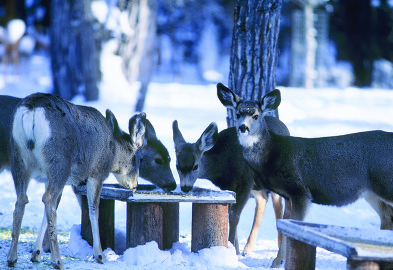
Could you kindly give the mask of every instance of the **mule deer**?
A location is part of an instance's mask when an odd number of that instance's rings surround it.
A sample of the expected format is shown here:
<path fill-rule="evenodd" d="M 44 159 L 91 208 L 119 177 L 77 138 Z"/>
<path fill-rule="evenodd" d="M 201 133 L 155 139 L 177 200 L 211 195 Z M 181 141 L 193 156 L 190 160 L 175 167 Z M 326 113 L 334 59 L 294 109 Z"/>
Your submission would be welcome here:
<path fill-rule="evenodd" d="M 211 123 L 202 134 L 196 143 L 187 143 L 180 132 L 177 121 L 173 121 L 173 140 L 174 140 L 178 172 L 182 191 L 189 192 L 192 188 L 197 178 L 203 178 L 208 179 L 215 185 L 224 190 L 230 190 L 236 192 L 236 203 L 232 205 L 229 217 L 230 230 L 229 231 L 229 240 L 235 247 L 238 255 L 239 253 L 239 246 L 237 234 L 237 227 L 241 213 L 248 200 L 251 192 L 254 195 L 256 202 L 254 221 L 251 232 L 244 250 L 245 254 L 251 253 L 254 247 L 260 224 L 265 210 L 268 194 L 266 190 L 262 189 L 261 182 L 255 172 L 247 163 L 242 154 L 242 149 L 237 140 L 236 129 L 232 128 L 226 129 L 218 133 L 217 124 Z M 273 117 L 268 117 L 267 121 L 272 128 L 272 131 L 284 135 L 289 135 L 289 131 L 281 121 Z M 277 194 L 273 193 L 272 198 L 276 219 L 282 218 L 282 203 L 281 199 Z M 281 243 L 281 233 L 279 233 L 279 243 Z"/>
<path fill-rule="evenodd" d="M 150 121 L 146 117 L 146 123 L 145 141 L 141 150 L 142 157 L 139 172 L 139 176 L 153 183 L 167 192 L 176 189 L 176 183 L 170 168 L 170 162 L 171 160 L 167 149 L 166 148 L 157 137 L 155 130 Z M 13 112 L 17 105 L 22 99 L 20 98 L 10 96 L 0 95 L 0 124 L 1 122 L 0 128 L 0 171 L 5 169 L 9 170 L 10 168 L 10 128 L 13 116 Z M 43 245 L 44 251 L 50 251 L 50 249 L 47 234 L 45 234 Z M 81 201 L 79 197 L 77 201 Z M 126 133 L 122 136 L 127 136 Z M 45 214 L 43 219 L 46 219 Z"/>
<path fill-rule="evenodd" d="M 292 205 L 290 217 L 297 220 L 303 220 L 311 202 L 318 204 L 340 206 L 348 205 L 363 196 L 378 214 L 381 220 L 381 229 L 393 229 L 393 157 L 393 133 L 378 131 L 370 131 L 338 136 L 318 138 L 303 138 L 288 136 L 282 136 L 269 131 L 266 120 L 263 116 L 279 106 L 281 99 L 279 90 L 272 91 L 265 95 L 260 102 L 244 101 L 224 85 L 217 84 L 218 97 L 223 105 L 236 111 L 237 121 L 236 125 L 238 139 L 243 149 L 243 155 L 252 168 L 256 171 L 265 187 L 289 199 Z M 273 267 L 279 266 L 283 262 L 285 251 L 285 245 L 281 245 L 277 257 L 273 263 Z"/>
<path fill-rule="evenodd" d="M 7 258 L 9 266 L 15 266 L 17 259 L 17 245 L 25 206 L 28 201 L 26 191 L 31 177 L 45 182 L 46 189 L 42 199 L 45 205 L 46 218 L 43 222 L 36 242 L 34 246 L 31 260 L 35 262 L 40 260 L 43 237 L 47 228 L 51 252 L 51 260 L 53 268 L 64 269 L 61 259 L 57 240 L 56 219 L 56 208 L 65 184 L 77 185 L 86 182 L 90 221 L 92 225 L 93 237 L 93 248 L 95 260 L 101 263 L 105 262 L 105 257 L 101 249 L 98 224 L 98 208 L 102 184 L 110 172 L 114 174 L 121 185 L 130 189 L 136 189 L 140 163 L 140 154 L 138 150 L 142 145 L 144 140 L 146 115 L 142 113 L 132 117 L 129 122 L 129 134 L 122 132 L 119 127 L 116 118 L 110 110 L 106 110 L 106 119 L 94 108 L 75 105 L 66 101 L 59 97 L 48 94 L 33 94 L 22 100 L 16 107 L 12 123 L 11 150 L 11 170 L 17 195 L 17 201 L 15 205 L 11 247 Z"/>

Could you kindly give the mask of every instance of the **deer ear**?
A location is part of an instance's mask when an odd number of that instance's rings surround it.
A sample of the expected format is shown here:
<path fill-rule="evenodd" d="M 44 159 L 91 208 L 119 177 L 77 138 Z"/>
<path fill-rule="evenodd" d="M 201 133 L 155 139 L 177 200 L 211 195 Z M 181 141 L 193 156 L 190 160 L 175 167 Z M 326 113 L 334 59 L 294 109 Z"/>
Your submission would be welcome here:
<path fill-rule="evenodd" d="M 211 149 L 215 144 L 217 140 L 218 136 L 218 130 L 217 126 L 215 122 L 212 122 L 205 130 L 202 134 L 201 136 L 196 143 L 197 147 L 201 152 L 202 153 L 207 151 Z"/>
<path fill-rule="evenodd" d="M 146 118 L 146 123 L 145 121 L 146 126 L 146 130 L 145 137 L 147 140 L 152 139 L 157 139 L 156 133 L 154 128 L 150 121 Z"/>
<path fill-rule="evenodd" d="M 222 84 L 218 82 L 217 87 L 217 95 L 222 104 L 226 107 L 235 109 L 237 105 L 241 100 L 240 97 L 233 92 L 228 88 Z"/>
<path fill-rule="evenodd" d="M 145 133 L 146 133 L 146 115 L 143 111 L 142 113 L 134 115 L 129 121 L 129 130 L 131 139 L 131 143 L 135 146 L 139 148 L 143 145 Z"/>
<path fill-rule="evenodd" d="M 179 121 L 175 120 L 172 125 L 173 133 L 173 140 L 175 145 L 175 149 L 176 151 L 176 147 L 181 144 L 186 142 L 182 135 L 181 131 L 180 131 L 178 126 L 178 122 Z"/>
<path fill-rule="evenodd" d="M 266 94 L 263 98 L 260 105 L 262 112 L 265 113 L 272 111 L 274 111 L 280 105 L 281 101 L 281 95 L 279 90 L 277 89 L 274 90 Z"/>
<path fill-rule="evenodd" d="M 121 136 L 123 132 L 120 128 L 118 124 L 118 122 L 115 116 L 112 112 L 111 110 L 107 109 L 106 112 L 106 122 L 108 123 L 112 130 L 112 133 L 117 136 Z"/>

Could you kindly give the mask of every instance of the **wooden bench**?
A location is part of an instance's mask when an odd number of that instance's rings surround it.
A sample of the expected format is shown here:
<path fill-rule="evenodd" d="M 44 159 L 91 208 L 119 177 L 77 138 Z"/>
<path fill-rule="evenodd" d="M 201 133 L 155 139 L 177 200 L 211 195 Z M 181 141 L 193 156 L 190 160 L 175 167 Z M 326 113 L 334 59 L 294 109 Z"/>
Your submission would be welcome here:
<path fill-rule="evenodd" d="M 179 241 L 179 202 L 192 202 L 192 230 L 191 251 L 196 252 L 201 249 L 216 246 L 227 246 L 228 238 L 228 217 L 229 205 L 236 202 L 234 192 L 226 191 L 216 191 L 194 187 L 192 192 L 186 194 L 181 192 L 166 193 L 152 185 L 139 185 L 135 193 L 116 184 L 104 184 L 101 194 L 99 210 L 99 224 L 102 249 L 109 247 L 114 249 L 115 201 L 122 201 L 127 203 L 126 227 L 126 248 L 135 247 L 155 240 L 161 250 L 170 249 L 173 243 Z M 82 195 L 82 206 L 81 235 L 91 246 L 93 241 L 88 211 L 86 192 L 86 186 L 80 186 L 76 188 L 76 193 Z"/>
<path fill-rule="evenodd" d="M 341 255 L 347 258 L 347 269 L 371 269 L 375 270 L 380 269 L 393 269 L 393 231 L 387 230 L 365 229 L 316 224 L 297 221 L 296 220 L 277 220 L 277 229 L 287 236 L 287 252 L 286 256 L 285 269 L 300 269 L 304 270 L 315 269 L 316 251 L 316 247 L 320 247 Z"/>

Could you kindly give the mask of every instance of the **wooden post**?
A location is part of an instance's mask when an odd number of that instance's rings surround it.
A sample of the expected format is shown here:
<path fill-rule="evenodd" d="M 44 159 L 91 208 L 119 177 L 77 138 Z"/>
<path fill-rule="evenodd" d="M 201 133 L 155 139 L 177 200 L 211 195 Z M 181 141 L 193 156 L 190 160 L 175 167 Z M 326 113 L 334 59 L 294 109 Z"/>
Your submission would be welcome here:
<path fill-rule="evenodd" d="M 104 250 L 109 247 L 114 251 L 115 242 L 114 238 L 115 234 L 114 226 L 115 222 L 114 211 L 115 213 L 115 201 L 113 200 L 100 199 L 99 210 L 99 224 L 100 238 L 102 249 Z M 82 195 L 82 201 L 81 234 L 82 238 L 88 242 L 93 247 L 93 239 L 91 225 L 89 215 L 89 211 L 87 199 L 86 195 Z"/>
<path fill-rule="evenodd" d="M 158 246 L 162 251 L 163 247 L 163 211 L 162 207 L 158 204 L 154 203 L 131 203 L 127 202 L 127 218 L 126 225 L 127 229 L 126 236 L 126 247 L 128 248 L 146 244 L 148 242 L 153 241 L 157 242 Z"/>
<path fill-rule="evenodd" d="M 316 251 L 316 247 L 312 246 L 289 237 L 285 237 L 287 238 L 287 250 L 285 264 L 285 270 L 315 270 Z"/>
<path fill-rule="evenodd" d="M 223 204 L 193 203 L 192 208 L 192 232 L 191 251 L 196 252 L 204 248 L 209 248 L 213 246 L 223 246 L 227 247 L 228 241 L 228 204 Z"/>
<path fill-rule="evenodd" d="M 377 262 L 367 261 L 361 261 L 349 260 L 348 258 L 347 265 L 347 270 L 379 270 L 380 268 L 378 263 Z"/>
<path fill-rule="evenodd" d="M 173 244 L 174 243 L 179 241 L 179 203 L 161 203 L 161 204 L 163 211 L 163 248 L 164 250 L 169 249 L 171 249 Z"/>

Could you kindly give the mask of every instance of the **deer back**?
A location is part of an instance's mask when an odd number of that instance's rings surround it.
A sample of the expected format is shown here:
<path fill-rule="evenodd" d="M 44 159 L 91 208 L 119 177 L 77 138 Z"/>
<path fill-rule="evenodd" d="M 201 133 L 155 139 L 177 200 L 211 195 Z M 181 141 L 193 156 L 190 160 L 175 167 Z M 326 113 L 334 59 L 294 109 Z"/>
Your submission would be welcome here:
<path fill-rule="evenodd" d="M 120 183 L 127 188 L 135 188 L 139 170 L 140 158 L 136 152 L 143 144 L 145 114 L 132 117 L 129 125 L 130 135 L 121 131 L 113 114 L 108 109 L 106 119 L 95 109 L 91 107 L 75 105 L 57 96 L 49 94 L 34 94 L 23 99 L 16 109 L 13 124 L 13 140 L 18 149 L 15 153 L 20 154 L 26 165 L 40 173 L 45 168 L 57 165 L 66 168 L 70 168 L 69 177 L 70 182 L 76 185 L 90 177 L 103 181 L 108 175 L 112 171 Z"/>

